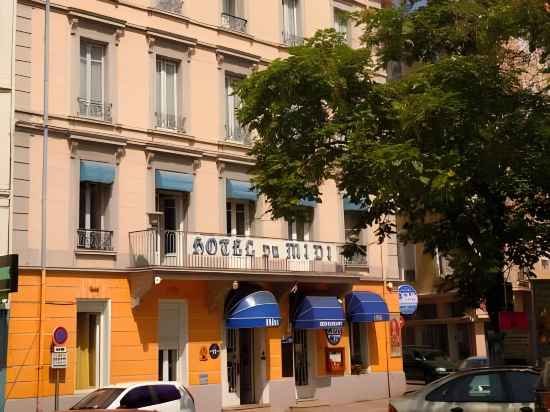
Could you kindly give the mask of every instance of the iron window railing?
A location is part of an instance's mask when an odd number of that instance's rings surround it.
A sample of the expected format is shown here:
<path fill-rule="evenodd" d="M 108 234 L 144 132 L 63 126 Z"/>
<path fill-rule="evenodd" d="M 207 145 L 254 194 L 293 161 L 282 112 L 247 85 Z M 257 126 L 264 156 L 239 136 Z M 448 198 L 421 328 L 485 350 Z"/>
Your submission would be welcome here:
<path fill-rule="evenodd" d="M 92 229 L 77 229 L 77 249 L 83 249 L 96 250 L 111 251 L 113 250 L 112 245 L 113 231 L 98 230 Z"/>
<path fill-rule="evenodd" d="M 173 115 L 175 114 L 170 114 L 155 112 L 156 124 L 155 124 L 157 128 L 160 128 L 176 130 L 180 132 L 185 132 L 185 117 L 179 116 Z"/>
<path fill-rule="evenodd" d="M 153 7 L 161 10 L 179 14 L 182 14 L 183 4 L 183 0 L 153 0 Z"/>
<path fill-rule="evenodd" d="M 77 99 L 78 103 L 78 114 L 80 117 L 84 117 L 96 119 L 105 121 L 110 122 L 112 121 L 112 104 L 101 101 L 90 99 L 82 98 L 80 97 Z"/>
<path fill-rule="evenodd" d="M 303 45 L 305 40 L 304 38 L 293 33 L 283 31 L 285 32 L 282 33 L 283 37 L 283 43 L 288 46 L 293 47 L 299 46 Z"/>
<path fill-rule="evenodd" d="M 245 33 L 247 29 L 247 20 L 241 17 L 235 16 L 225 12 L 221 14 L 221 23 L 222 27 L 241 32 Z"/>

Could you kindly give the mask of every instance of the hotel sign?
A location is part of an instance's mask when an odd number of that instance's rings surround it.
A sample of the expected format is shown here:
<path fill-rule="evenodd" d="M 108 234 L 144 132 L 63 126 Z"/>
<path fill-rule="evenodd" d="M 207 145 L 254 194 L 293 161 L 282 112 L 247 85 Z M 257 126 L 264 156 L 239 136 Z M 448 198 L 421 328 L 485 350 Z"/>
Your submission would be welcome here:
<path fill-rule="evenodd" d="M 317 261 L 329 263 L 333 262 L 337 253 L 336 244 L 304 241 L 294 241 L 290 240 L 244 237 L 228 237 L 211 235 L 193 234 L 189 234 L 187 239 L 188 249 L 188 254 L 198 256 L 224 257 L 231 258 L 263 258 L 277 260 L 288 260 L 296 262 L 304 262 Z"/>

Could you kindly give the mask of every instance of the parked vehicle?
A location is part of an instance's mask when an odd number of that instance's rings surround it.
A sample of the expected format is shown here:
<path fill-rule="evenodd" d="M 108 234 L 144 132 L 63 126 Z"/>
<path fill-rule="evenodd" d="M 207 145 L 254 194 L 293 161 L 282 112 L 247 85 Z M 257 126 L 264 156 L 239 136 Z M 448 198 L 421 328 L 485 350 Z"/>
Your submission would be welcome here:
<path fill-rule="evenodd" d="M 73 406 L 70 410 L 125 409 L 154 410 L 160 412 L 195 412 L 194 400 L 190 393 L 183 387 L 177 383 L 173 382 L 141 382 L 139 383 L 129 383 L 113 385 L 93 391 Z"/>
<path fill-rule="evenodd" d="M 546 361 L 540 377 L 539 383 L 536 390 L 536 403 L 535 408 L 536 412 L 550 412 L 550 361 Z"/>
<path fill-rule="evenodd" d="M 446 354 L 439 350 L 417 346 L 404 347 L 403 356 L 404 371 L 407 379 L 414 379 L 423 380 L 428 383 L 445 376 L 457 370 L 456 364 L 450 360 Z"/>
<path fill-rule="evenodd" d="M 460 371 L 434 382 L 415 392 L 408 393 L 401 397 L 390 400 L 389 412 L 408 412 L 419 411 L 444 412 L 533 412 L 535 408 L 535 391 L 539 377 L 538 372 L 532 368 L 524 367 L 502 367 L 500 368 L 483 368 Z"/>
<path fill-rule="evenodd" d="M 471 356 L 473 357 L 469 357 L 462 361 L 458 368 L 458 370 L 463 370 L 479 368 L 484 367 L 488 367 L 489 365 L 489 360 L 487 357 L 479 356 Z"/>

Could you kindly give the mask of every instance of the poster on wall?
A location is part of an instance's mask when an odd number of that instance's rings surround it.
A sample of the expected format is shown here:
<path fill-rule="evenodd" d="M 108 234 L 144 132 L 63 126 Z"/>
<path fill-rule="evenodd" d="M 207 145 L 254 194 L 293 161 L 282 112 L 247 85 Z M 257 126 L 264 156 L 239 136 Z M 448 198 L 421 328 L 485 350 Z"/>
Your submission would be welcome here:
<path fill-rule="evenodd" d="M 390 314 L 390 323 L 389 321 L 390 329 L 390 357 L 402 357 L 402 350 L 401 327 L 401 316 L 398 314 Z"/>

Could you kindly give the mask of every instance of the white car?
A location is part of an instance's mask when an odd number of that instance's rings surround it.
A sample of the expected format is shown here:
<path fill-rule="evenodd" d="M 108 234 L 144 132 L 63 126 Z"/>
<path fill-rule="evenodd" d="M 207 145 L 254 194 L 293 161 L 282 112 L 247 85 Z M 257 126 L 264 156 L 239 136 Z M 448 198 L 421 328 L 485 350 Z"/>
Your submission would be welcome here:
<path fill-rule="evenodd" d="M 500 368 L 483 368 L 457 372 L 434 382 L 417 391 L 390 400 L 389 412 L 414 412 L 418 411 L 435 412 L 534 412 L 535 391 L 540 375 L 533 369 L 526 367 L 502 367 Z"/>
<path fill-rule="evenodd" d="M 152 410 L 160 412 L 195 412 L 194 400 L 190 393 L 182 386 L 175 382 L 167 382 L 151 381 L 153 382 L 126 383 L 113 385 L 95 390 L 86 396 L 72 407 L 71 410 L 101 409 L 135 409 Z"/>

